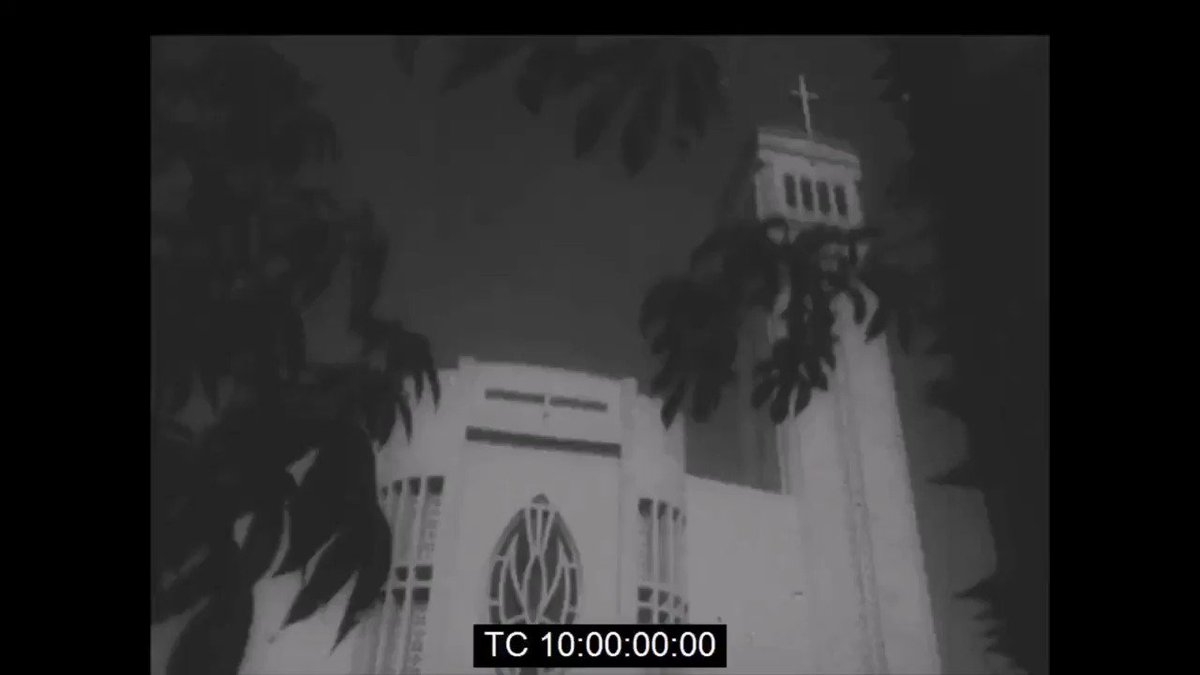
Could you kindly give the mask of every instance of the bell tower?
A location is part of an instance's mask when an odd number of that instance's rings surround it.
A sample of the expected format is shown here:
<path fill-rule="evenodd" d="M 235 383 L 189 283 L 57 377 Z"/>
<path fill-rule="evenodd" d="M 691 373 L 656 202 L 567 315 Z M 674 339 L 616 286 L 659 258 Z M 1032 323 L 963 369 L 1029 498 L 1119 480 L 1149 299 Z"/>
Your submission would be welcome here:
<path fill-rule="evenodd" d="M 802 116 L 801 125 L 766 125 L 756 128 L 747 140 L 729 182 L 718 200 L 715 218 L 718 227 L 782 217 L 788 223 L 786 236 L 790 239 L 803 229 L 820 223 L 850 229 L 862 227 L 864 221 L 860 195 L 861 168 L 857 154 L 846 144 L 814 133 L 812 103 L 818 96 L 809 89 L 804 76 L 799 76 L 797 88 L 791 93 Z M 775 318 L 764 312 L 757 320 L 748 321 L 739 339 L 738 378 L 727 394 L 732 405 L 719 407 L 710 424 L 690 423 L 689 444 L 715 443 L 721 448 L 696 448 L 701 453 L 736 452 L 737 482 L 764 490 L 787 492 L 787 457 L 780 442 L 779 431 L 764 412 L 749 408 L 754 365 L 768 355 L 771 342 L 779 336 Z"/>
<path fill-rule="evenodd" d="M 749 405 L 753 366 L 768 355 L 772 341 L 782 336 L 783 326 L 773 312 L 747 322 L 739 344 L 738 375 L 730 406 L 740 463 L 750 479 L 742 482 L 791 495 L 800 510 L 802 563 L 805 569 L 809 616 L 807 640 L 813 666 L 823 673 L 937 673 L 941 670 L 908 466 L 886 339 L 867 340 L 846 301 L 836 307 L 836 366 L 829 374 L 829 390 L 816 392 L 801 414 L 776 425 Z M 787 223 L 787 239 L 817 223 L 855 230 L 865 224 L 860 195 L 861 170 L 858 156 L 849 146 L 813 132 L 811 101 L 817 100 L 802 75 L 793 94 L 802 115 L 802 125 L 761 126 L 753 132 L 730 183 L 718 201 L 717 222 L 724 225 L 781 218 Z M 876 299 L 868 297 L 870 312 Z"/>
<path fill-rule="evenodd" d="M 806 225 L 822 223 L 849 228 L 862 227 L 863 219 L 859 190 L 861 172 L 858 156 L 849 146 L 839 141 L 816 134 L 812 129 L 811 101 L 816 99 L 801 75 L 798 89 L 791 93 L 800 101 L 804 123 L 803 128 L 785 125 L 761 126 L 755 130 L 733 177 L 718 204 L 718 222 L 747 217 L 767 218 L 782 217 L 789 220 L 793 235 Z"/>

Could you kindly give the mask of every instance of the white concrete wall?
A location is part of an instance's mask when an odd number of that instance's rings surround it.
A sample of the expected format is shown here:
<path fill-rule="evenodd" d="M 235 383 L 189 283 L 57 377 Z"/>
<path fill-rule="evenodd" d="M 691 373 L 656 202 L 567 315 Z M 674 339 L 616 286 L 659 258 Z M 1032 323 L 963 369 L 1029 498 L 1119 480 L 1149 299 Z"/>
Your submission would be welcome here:
<path fill-rule="evenodd" d="M 538 494 L 545 494 L 551 505 L 558 509 L 578 546 L 581 578 L 579 622 L 615 622 L 617 617 L 618 559 L 618 516 L 619 464 L 615 459 L 562 452 L 469 443 L 463 482 L 463 499 L 453 568 L 435 570 L 435 575 L 448 574 L 449 583 L 437 590 L 452 591 L 431 596 L 431 603 L 444 604 L 446 619 L 439 628 L 444 638 L 436 653 L 427 652 L 427 672 L 461 673 L 490 672 L 471 668 L 471 625 L 484 622 L 489 560 L 509 520 Z"/>
<path fill-rule="evenodd" d="M 848 478 L 841 446 L 836 397 L 833 392 L 814 392 L 809 406 L 786 426 L 785 448 L 789 455 L 790 492 L 799 500 L 801 550 L 809 614 L 810 638 L 817 647 L 812 656 L 813 672 L 852 674 L 871 672 L 865 656 L 864 629 L 861 623 L 861 590 L 857 582 Z"/>
<path fill-rule="evenodd" d="M 620 413 L 621 386 L 618 381 L 588 374 L 521 364 L 477 363 L 468 408 L 464 413 L 472 426 L 550 437 L 599 442 L 621 442 L 622 424 Z M 546 405 L 537 405 L 526 402 L 489 399 L 484 396 L 488 390 L 501 390 L 546 396 Z M 585 400 L 590 403 L 606 406 L 607 410 L 576 409 L 552 404 L 557 397 Z"/>
<path fill-rule="evenodd" d="M 620 525 L 633 520 L 621 508 L 644 496 L 682 504 L 686 518 L 686 584 L 690 623 L 720 622 L 729 626 L 729 667 L 737 673 L 861 673 L 870 668 L 861 620 L 865 596 L 858 579 L 864 533 L 875 552 L 880 588 L 877 638 L 897 672 L 937 672 L 921 650 L 932 643 L 920 629 L 909 631 L 892 617 L 920 616 L 924 581 L 913 574 L 913 564 L 920 566 L 920 542 L 904 527 L 906 515 L 887 512 L 912 507 L 902 446 L 888 440 L 896 416 L 887 417 L 886 379 L 869 374 L 887 359 L 881 351 L 865 372 L 850 372 L 847 392 L 865 392 L 862 411 L 837 400 L 837 393 L 819 396 L 787 433 L 794 495 L 783 495 L 682 475 L 682 426 L 665 433 L 655 421 L 656 410 L 628 384 L 610 387 L 611 414 L 621 417 L 624 458 L 467 440 L 464 432 L 481 403 L 478 396 L 489 377 L 538 389 L 541 370 L 508 366 L 502 371 L 467 363 L 458 374 L 445 373 L 446 397 L 438 413 L 423 405 L 412 449 L 401 434 L 391 440 L 379 470 L 395 477 L 419 472 L 445 475 L 443 525 L 438 530 L 422 672 L 471 672 L 470 626 L 484 620 L 488 562 L 510 518 L 542 493 L 563 517 L 579 549 L 581 571 L 580 622 L 628 622 L 627 604 L 631 536 Z M 370 640 L 366 629 L 330 653 L 348 588 L 318 616 L 280 633 L 277 629 L 300 583 L 296 576 L 264 581 L 257 590 L 255 622 L 243 673 L 350 673 L 361 667 L 355 656 Z M 873 517 L 856 539 L 851 504 L 856 496 L 865 497 Z M 867 456 L 856 493 L 846 452 L 851 441 Z M 587 395 L 588 375 L 571 378 L 558 371 L 552 377 L 572 395 Z M 173 625 L 152 629 L 159 673 Z M 877 416 L 884 425 L 851 438 L 845 424 Z M 610 432 L 590 417 L 581 428 L 598 440 L 608 440 Z M 527 433 L 541 423 L 525 414 L 516 423 Z M 635 479 L 637 459 L 658 469 Z"/>
<path fill-rule="evenodd" d="M 851 312 L 848 302 L 843 302 L 839 314 L 840 355 L 838 376 L 844 412 L 844 428 L 860 459 L 872 580 L 875 586 L 873 603 L 879 610 L 879 639 L 883 646 L 883 660 L 888 673 L 921 675 L 940 671 L 940 658 L 937 646 L 922 545 L 917 523 L 909 462 L 905 447 L 886 339 L 866 340 L 864 329 L 850 320 Z"/>
<path fill-rule="evenodd" d="M 801 565 L 798 515 L 795 501 L 786 496 L 690 476 L 687 480 L 687 494 L 690 621 L 694 623 L 723 623 L 728 625 L 728 667 L 732 673 L 814 673 L 812 666 L 804 575 Z"/>
<path fill-rule="evenodd" d="M 787 424 L 786 439 L 792 492 L 800 501 L 804 563 L 812 598 L 812 632 L 821 647 L 815 654 L 817 671 L 829 673 L 938 673 L 941 669 L 908 463 L 885 341 L 864 342 L 862 329 L 849 320 L 850 308 L 844 303 L 839 307 L 837 365 L 829 391 L 816 393 L 806 411 Z"/>

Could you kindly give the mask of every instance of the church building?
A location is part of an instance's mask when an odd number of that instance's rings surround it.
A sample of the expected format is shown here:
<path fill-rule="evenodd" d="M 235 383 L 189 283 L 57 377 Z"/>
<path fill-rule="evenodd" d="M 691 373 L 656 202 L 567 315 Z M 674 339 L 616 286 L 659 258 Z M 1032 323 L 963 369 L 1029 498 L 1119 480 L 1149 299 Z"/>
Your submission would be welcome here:
<path fill-rule="evenodd" d="M 393 527 L 394 549 L 384 605 L 330 655 L 329 648 L 345 597 L 314 618 L 278 635 L 256 631 L 243 671 L 269 673 L 474 673 L 472 654 L 471 627 L 477 623 L 722 623 L 728 627 L 728 673 L 941 673 L 911 483 L 886 340 L 869 341 L 842 307 L 830 390 L 816 393 L 807 409 L 777 427 L 748 407 L 746 391 L 729 393 L 711 432 L 682 416 L 668 429 L 660 422 L 660 402 L 640 393 L 636 381 L 513 363 L 489 363 L 467 358 L 441 373 L 444 397 L 436 409 L 426 399 L 414 413 L 414 435 L 396 433 L 378 455 L 379 501 Z M 862 226 L 857 155 L 804 129 L 764 126 L 755 132 L 720 204 L 721 215 L 785 216 L 793 233 L 815 222 L 858 228 Z M 746 474 L 729 483 L 689 474 L 687 456 L 705 442 L 742 454 Z M 261 602 L 259 624 L 275 627 L 287 604 Z M 755 330 L 760 345 L 774 328 L 766 316 Z"/>

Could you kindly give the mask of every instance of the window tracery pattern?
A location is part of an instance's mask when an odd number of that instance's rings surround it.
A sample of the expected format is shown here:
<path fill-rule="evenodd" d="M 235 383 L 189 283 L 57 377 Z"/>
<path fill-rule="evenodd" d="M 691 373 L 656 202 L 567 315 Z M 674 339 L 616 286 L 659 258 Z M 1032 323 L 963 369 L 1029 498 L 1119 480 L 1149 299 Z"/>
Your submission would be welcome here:
<path fill-rule="evenodd" d="M 393 528 L 393 546 L 389 590 L 381 621 L 383 636 L 378 642 L 371 672 L 417 674 L 421 672 L 426 634 L 426 621 L 433 578 L 433 556 L 444 488 L 444 476 L 416 476 L 394 481 L 390 490 L 382 491 Z"/>
<path fill-rule="evenodd" d="M 504 530 L 489 563 L 487 621 L 496 624 L 572 624 L 578 618 L 580 591 L 580 572 L 578 551 L 564 520 L 544 495 L 537 495 L 530 504 L 516 513 Z M 562 672 L 556 669 L 521 669 L 497 670 L 502 675 L 530 675 Z"/>
<path fill-rule="evenodd" d="M 648 624 L 686 623 L 688 610 L 685 594 L 686 584 L 684 575 L 685 565 L 684 547 L 685 517 L 679 508 L 662 501 L 644 498 L 638 502 L 638 532 L 639 582 L 637 590 L 636 622 Z"/>

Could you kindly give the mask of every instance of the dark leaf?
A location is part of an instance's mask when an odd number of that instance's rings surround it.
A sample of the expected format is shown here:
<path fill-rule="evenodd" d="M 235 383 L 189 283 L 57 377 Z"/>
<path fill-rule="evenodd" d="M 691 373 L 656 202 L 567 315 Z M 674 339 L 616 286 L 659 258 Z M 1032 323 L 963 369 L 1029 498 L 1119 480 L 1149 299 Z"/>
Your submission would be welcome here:
<path fill-rule="evenodd" d="M 720 383 L 709 377 L 705 377 L 698 380 L 693 390 L 692 404 L 692 416 L 698 422 L 707 422 L 719 403 L 721 391 Z"/>
<path fill-rule="evenodd" d="M 388 370 L 404 379 L 412 378 L 417 401 L 422 398 L 425 385 L 428 384 L 435 406 L 440 400 L 440 383 L 435 361 L 430 342 L 424 335 L 401 329 L 395 332 L 388 345 Z M 404 386 L 399 386 L 398 391 L 404 391 Z"/>
<path fill-rule="evenodd" d="M 940 378 L 933 381 L 928 385 L 927 400 L 933 405 L 961 419 L 965 409 L 965 403 L 962 391 L 955 381 L 949 378 Z"/>
<path fill-rule="evenodd" d="M 428 383 L 433 399 L 434 406 L 439 405 L 441 392 L 440 389 L 440 379 L 431 351 L 426 362 L 425 377 Z M 417 393 L 419 398 L 421 394 L 418 386 Z"/>
<path fill-rule="evenodd" d="M 170 657 L 167 668 L 167 675 L 237 675 L 246 651 L 253 618 L 253 593 L 249 586 L 237 586 L 216 596 L 185 627 Z"/>
<path fill-rule="evenodd" d="M 752 392 L 751 400 L 752 406 L 756 409 L 761 408 L 768 398 L 774 393 L 778 386 L 778 381 L 772 376 L 768 376 L 757 383 Z"/>
<path fill-rule="evenodd" d="M 819 362 L 830 369 L 836 368 L 836 357 L 831 344 L 826 344 L 824 349 L 819 353 Z M 818 375 L 810 379 L 815 383 L 819 381 L 823 383 L 825 381 L 823 375 Z M 823 369 L 818 367 L 813 371 L 823 373 Z M 821 388 L 825 388 L 824 384 Z"/>
<path fill-rule="evenodd" d="M 877 294 L 878 300 L 875 311 L 867 325 L 865 333 L 867 339 L 872 340 L 881 335 L 886 329 L 891 309 L 884 297 Z"/>
<path fill-rule="evenodd" d="M 726 88 L 722 81 L 722 74 L 717 60 L 712 51 L 703 45 L 693 44 L 687 54 L 686 60 L 693 65 L 693 73 L 706 102 L 710 117 L 726 113 Z"/>
<path fill-rule="evenodd" d="M 314 496 L 325 488 L 345 501 L 374 503 L 375 477 L 375 458 L 370 437 L 359 424 L 345 421 L 329 425 L 319 442 L 320 451 L 313 465 L 314 471 L 305 479 L 303 487 L 308 488 L 311 484 L 315 489 Z"/>
<path fill-rule="evenodd" d="M 300 307 L 307 308 L 321 296 L 330 286 L 334 273 L 342 259 L 339 238 L 333 236 L 333 224 L 322 218 L 314 218 L 303 226 L 290 243 L 296 271 Z"/>
<path fill-rule="evenodd" d="M 993 608 L 989 606 L 986 606 L 972 617 L 973 619 L 981 624 L 994 622 L 998 619 Z"/>
<path fill-rule="evenodd" d="M 867 309 L 867 304 L 863 294 L 859 288 L 851 287 L 846 291 L 852 302 L 854 314 L 854 321 L 859 324 L 863 323 L 866 317 Z"/>
<path fill-rule="evenodd" d="M 367 529 L 370 542 L 370 552 L 359 567 L 354 586 L 338 630 L 334 650 L 358 623 L 364 614 L 378 602 L 379 595 L 387 579 L 390 567 L 392 538 L 390 527 L 379 508 L 371 508 L 368 524 L 362 526 Z"/>
<path fill-rule="evenodd" d="M 527 111 L 533 114 L 540 113 L 545 101 L 550 83 L 545 76 L 540 76 L 535 71 L 525 70 L 518 79 L 515 86 L 516 95 L 518 100 Z"/>
<path fill-rule="evenodd" d="M 668 278 L 657 283 L 648 291 L 642 303 L 639 318 L 639 326 L 643 334 L 646 334 L 651 326 L 667 317 L 675 307 L 687 289 L 687 281 L 677 278 Z"/>
<path fill-rule="evenodd" d="M 669 428 L 673 422 L 683 401 L 686 390 L 686 385 L 680 381 L 662 406 L 661 417 L 664 427 Z"/>
<path fill-rule="evenodd" d="M 397 406 L 397 398 L 394 392 L 389 390 L 378 393 L 376 400 L 365 402 L 373 408 L 373 414 L 369 417 L 371 425 L 369 431 L 375 442 L 381 445 L 386 443 L 395 425 Z M 407 428 L 408 424 L 406 422 L 406 434 L 411 437 L 411 431 Z"/>
<path fill-rule="evenodd" d="M 351 423 L 327 424 L 314 438 L 319 449 L 315 459 L 290 506 L 291 535 L 288 550 L 275 576 L 280 576 L 304 569 L 318 550 L 336 534 L 348 515 L 348 509 L 355 503 L 374 503 L 375 483 L 374 474 L 375 456 L 370 440 L 362 429 Z"/>
<path fill-rule="evenodd" d="M 952 349 L 949 337 L 944 333 L 936 336 L 930 344 L 925 350 L 927 354 L 938 356 L 952 354 Z"/>
<path fill-rule="evenodd" d="M 159 429 L 163 439 L 175 442 L 181 444 L 185 448 L 192 445 L 195 441 L 196 437 L 192 429 L 182 424 L 175 420 L 163 420 Z"/>
<path fill-rule="evenodd" d="M 875 70 L 872 75 L 872 79 L 877 81 L 888 82 L 895 79 L 897 70 L 896 57 L 892 47 L 893 39 L 882 39 L 879 44 L 883 49 L 887 50 L 888 56 Z"/>
<path fill-rule="evenodd" d="M 577 113 L 574 138 L 574 149 L 576 158 L 581 158 L 592 152 L 617 113 L 623 100 L 622 91 L 617 84 L 608 84 L 595 91 Z"/>
<path fill-rule="evenodd" d="M 860 262 L 860 245 L 858 242 L 858 237 L 851 236 L 846 248 L 847 260 L 850 269 L 857 269 Z"/>
<path fill-rule="evenodd" d="M 152 533 L 155 543 L 154 552 L 164 571 L 175 571 L 187 561 L 211 548 L 211 543 L 227 535 L 232 518 L 228 510 L 220 508 L 219 499 L 207 473 L 193 462 L 185 460 L 169 471 L 157 471 L 155 475 L 166 475 L 170 483 L 153 485 L 152 496 L 154 505 L 152 525 L 154 529 Z M 164 460 L 158 460 L 153 464 L 160 465 Z"/>
<path fill-rule="evenodd" d="M 702 138 L 706 132 L 708 119 L 725 110 L 723 88 L 719 66 L 712 52 L 707 47 L 684 40 L 681 48 L 677 76 L 676 124 L 680 130 L 692 133 L 695 138 Z"/>
<path fill-rule="evenodd" d="M 676 330 L 664 329 L 653 339 L 650 346 L 650 350 L 653 355 L 659 355 L 672 352 L 680 349 L 681 339 L 680 333 Z"/>
<path fill-rule="evenodd" d="M 455 47 L 452 64 L 443 81 L 443 91 L 449 91 L 457 88 L 480 76 L 498 68 L 506 61 L 529 47 L 529 40 L 521 38 L 482 37 L 472 37 L 459 40 Z"/>
<path fill-rule="evenodd" d="M 776 424 L 780 424 L 787 418 L 789 406 L 789 400 L 791 396 L 791 389 L 782 387 L 777 390 L 769 411 L 771 420 Z"/>
<path fill-rule="evenodd" d="M 660 369 L 652 379 L 649 387 L 651 393 L 657 395 L 667 391 L 679 378 L 680 374 L 678 371 L 680 359 L 678 355 L 678 349 L 673 349 L 672 354 L 664 362 Z"/>
<path fill-rule="evenodd" d="M 636 175 L 646 166 L 656 147 L 661 129 L 663 104 L 666 94 L 666 84 L 660 76 L 650 81 L 640 93 L 630 117 L 626 122 L 622 135 L 622 161 L 630 175 Z"/>
<path fill-rule="evenodd" d="M 404 74 L 410 77 L 414 74 L 416 61 L 419 49 L 429 38 L 422 36 L 397 36 L 393 43 L 393 56 Z"/>
<path fill-rule="evenodd" d="M 367 238 L 359 245 L 354 266 L 352 270 L 351 293 L 350 327 L 366 339 L 373 309 L 378 299 L 382 286 L 382 281 L 388 254 L 387 239 L 380 235 L 374 235 Z"/>
<path fill-rule="evenodd" d="M 204 450 L 212 468 L 231 490 L 246 490 L 237 496 L 259 498 L 265 489 L 273 498 L 287 493 L 287 487 L 281 483 L 282 468 L 292 453 L 287 446 L 296 441 L 286 419 L 276 411 L 263 407 L 242 407 L 225 412 L 216 425 L 207 431 Z M 237 508 L 245 507 L 248 502 L 238 503 Z"/>
<path fill-rule="evenodd" d="M 261 135 L 267 144 L 263 150 L 268 156 L 273 169 L 283 175 L 291 176 L 297 173 L 308 161 L 327 162 L 336 160 L 339 154 L 336 130 L 328 117 L 311 110 L 295 111 L 277 124 L 273 132 L 269 129 L 248 131 L 248 133 Z"/>
<path fill-rule="evenodd" d="M 395 405 L 399 412 L 405 431 L 406 437 L 411 441 L 413 428 L 413 418 L 411 406 L 406 396 L 401 396 L 396 400 Z"/>
<path fill-rule="evenodd" d="M 173 579 L 163 585 L 162 591 L 155 599 L 153 615 L 159 620 L 176 615 L 191 608 L 200 600 L 212 594 L 231 579 L 237 579 L 237 546 L 230 538 L 232 522 L 226 511 L 220 511 L 210 506 L 218 501 L 211 489 L 205 492 L 206 499 L 195 499 L 179 518 L 164 523 L 155 540 L 155 552 L 166 565 L 163 569 Z"/>
<path fill-rule="evenodd" d="M 764 359 L 757 363 L 753 368 L 753 372 L 756 377 L 765 377 L 777 370 L 777 365 L 773 359 Z"/>
<path fill-rule="evenodd" d="M 708 98 L 702 89 L 698 73 L 694 72 L 694 65 L 685 61 L 679 63 L 676 84 L 676 123 L 681 131 L 690 132 L 694 138 L 702 137 L 705 133 L 709 114 L 708 103 Z"/>
<path fill-rule="evenodd" d="M 205 558 L 194 564 L 187 564 L 179 572 L 179 576 L 171 580 L 155 595 L 152 616 L 153 621 L 161 621 L 184 612 L 193 607 L 199 602 L 216 592 L 227 577 L 235 571 L 231 566 L 229 552 L 223 548 L 215 550 L 209 547 L 203 554 Z M 197 554 L 204 549 L 196 549 Z"/>
<path fill-rule="evenodd" d="M 824 391 L 827 390 L 829 385 L 826 371 L 821 360 L 817 358 L 810 358 L 805 364 L 805 375 L 813 387 Z M 830 353 L 830 359 L 832 359 L 832 353 Z"/>
<path fill-rule="evenodd" d="M 692 272 L 702 274 L 708 269 L 723 271 L 729 267 L 742 271 L 746 268 L 763 268 L 775 262 L 771 245 L 765 233 L 782 223 L 785 227 L 787 222 L 772 220 L 755 226 L 748 223 L 739 223 L 726 227 L 717 228 L 703 240 L 691 253 L 689 264 Z"/>
<path fill-rule="evenodd" d="M 266 575 L 275 559 L 281 543 L 284 524 L 284 514 L 282 501 L 272 505 L 266 506 L 254 514 L 241 550 L 241 565 L 244 582 L 252 584 Z"/>
<path fill-rule="evenodd" d="M 355 572 L 357 564 L 363 559 L 363 543 L 370 544 L 365 536 L 356 536 L 353 529 L 336 537 L 316 562 L 315 569 L 296 597 L 283 624 L 285 628 L 290 625 L 308 619 L 331 600 L 346 584 Z"/>
<path fill-rule="evenodd" d="M 566 67 L 562 70 L 559 85 L 561 94 L 568 94 L 581 88 L 598 85 L 629 69 L 630 57 L 630 40 L 608 39 L 598 46 L 587 48 L 577 38 L 574 44 L 575 56 L 569 59 Z"/>
<path fill-rule="evenodd" d="M 958 465 L 946 472 L 929 480 L 936 485 L 974 489 L 982 489 L 985 485 L 982 476 L 977 466 L 969 460 Z"/>
<path fill-rule="evenodd" d="M 534 114 L 540 113 L 548 96 L 554 94 L 562 76 L 579 57 L 576 45 L 577 41 L 573 38 L 543 38 L 538 40 L 516 81 L 515 90 L 518 100 L 530 112 Z"/>
<path fill-rule="evenodd" d="M 961 599 L 972 599 L 981 601 L 990 604 L 995 603 L 1001 596 L 1000 590 L 997 581 L 994 576 L 988 576 L 978 582 L 969 588 L 954 594 Z"/>
<path fill-rule="evenodd" d="M 797 416 L 807 407 L 811 399 L 811 387 L 801 381 L 796 390 L 793 409 L 793 414 Z"/>
<path fill-rule="evenodd" d="M 329 504 L 330 508 L 323 508 L 314 498 L 295 501 L 289 510 L 291 526 L 287 553 L 275 573 L 277 577 L 304 570 L 314 555 L 336 534 L 339 514 L 332 510 L 337 504 Z"/>

